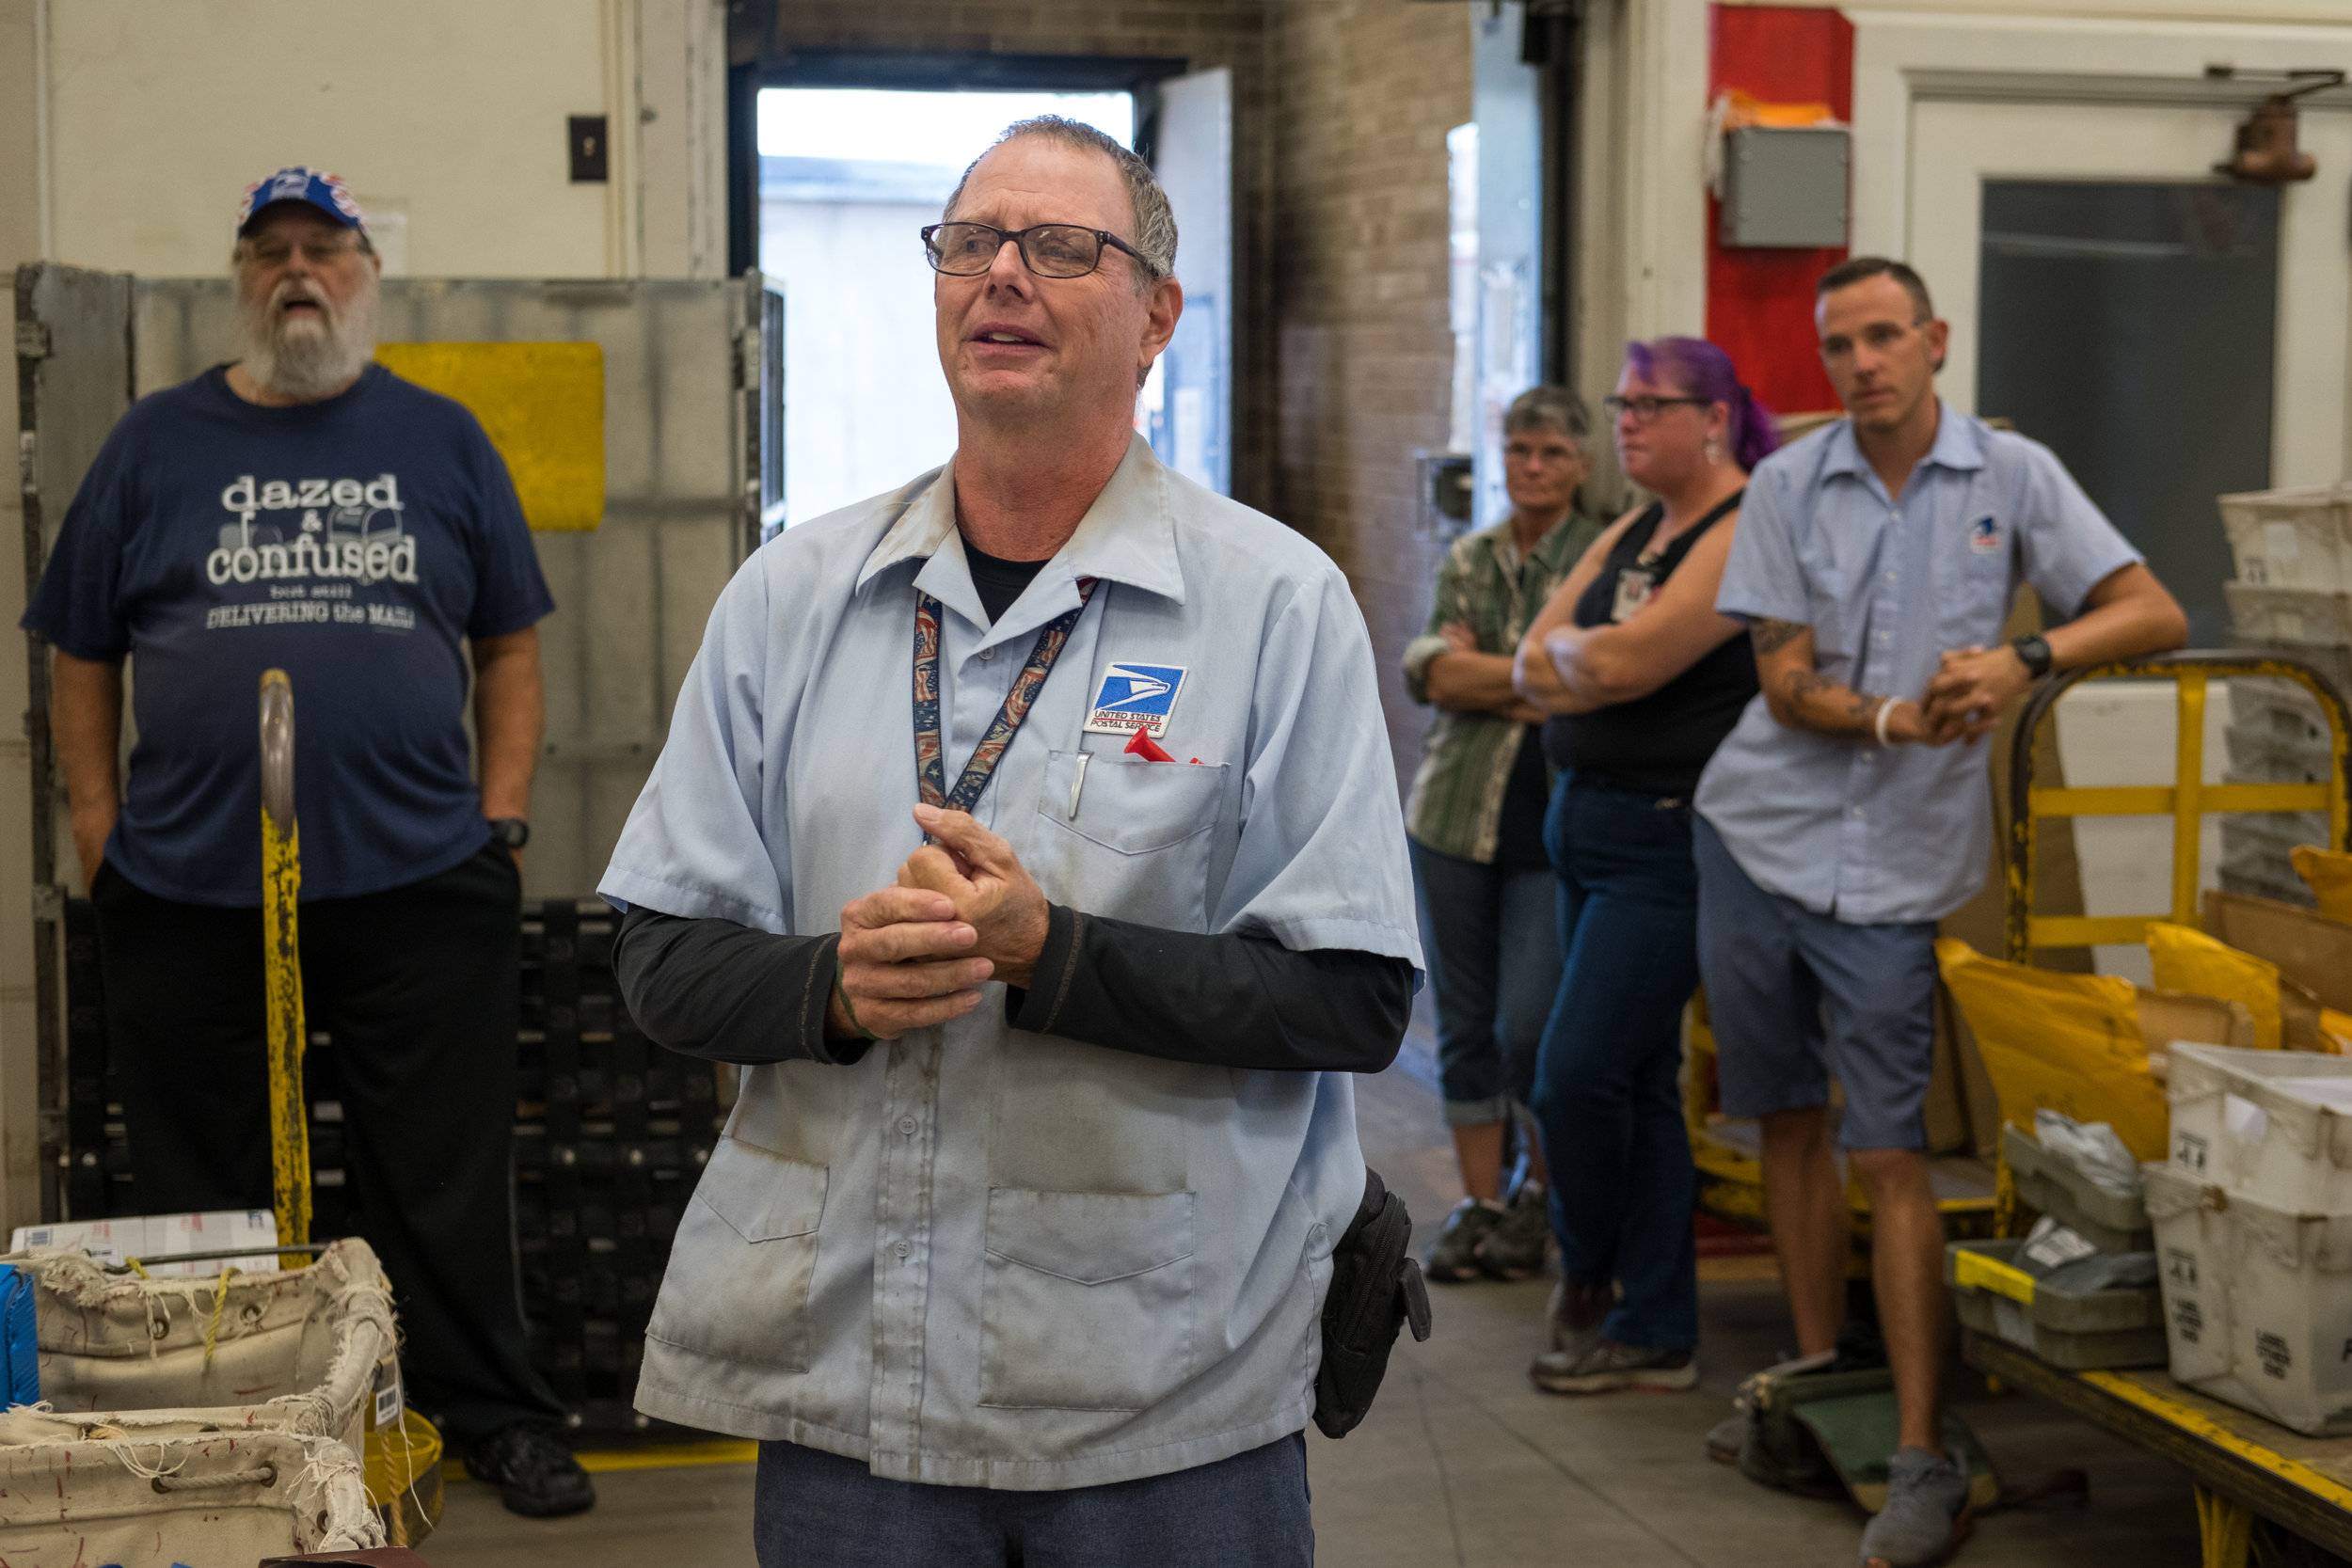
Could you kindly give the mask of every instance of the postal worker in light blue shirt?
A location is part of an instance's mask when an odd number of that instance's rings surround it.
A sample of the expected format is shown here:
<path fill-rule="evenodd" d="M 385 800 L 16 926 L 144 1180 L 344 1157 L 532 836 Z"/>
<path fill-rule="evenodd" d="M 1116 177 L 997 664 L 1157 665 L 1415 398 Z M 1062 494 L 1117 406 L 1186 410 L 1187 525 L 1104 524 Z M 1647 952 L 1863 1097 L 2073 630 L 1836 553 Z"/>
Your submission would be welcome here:
<path fill-rule="evenodd" d="M 1804 1354 L 1833 1349 L 1843 1317 L 1848 1214 L 1825 1112 L 1832 1070 L 1845 1090 L 1838 1138 L 1869 1190 L 1874 1282 L 1901 1412 L 1888 1502 L 1864 1533 L 1863 1561 L 1896 1568 L 1938 1560 L 1966 1526 L 1967 1476 L 1942 1449 L 1937 1384 L 1945 1336 L 1941 1221 L 1928 1180 L 1923 1107 L 1932 1065 L 1935 923 L 1976 893 L 1989 860 L 1991 823 L 1983 735 L 2037 675 L 2182 646 L 2187 624 L 2177 603 L 2043 446 L 1948 408 L 1933 391 L 1947 336 L 1916 273 L 1900 262 L 1857 257 L 1820 280 L 1816 312 L 1823 362 L 1851 417 L 1781 450 L 1756 467 L 1716 607 L 1749 623 L 1762 689 L 1703 774 L 1696 798 L 1701 959 L 1726 1114 L 1759 1117 L 1773 1237 Z M 1998 637 L 2018 582 L 2030 582 L 2060 626 L 2005 644 Z"/>
<path fill-rule="evenodd" d="M 1093 129 L 1053 118 L 1021 122 L 974 165 L 923 240 L 934 272 L 939 356 L 960 416 L 953 461 L 892 493 L 794 527 L 753 556 L 723 594 L 600 891 L 625 911 L 614 965 L 634 1017 L 662 1045 L 747 1065 L 739 1103 L 683 1216 L 646 1338 L 638 1409 L 761 1442 L 754 1539 L 769 1568 L 1098 1562 L 1150 1568 L 1302 1568 L 1312 1558 L 1302 1430 L 1318 1407 L 1319 1320 L 1339 1243 L 1369 1196 L 1348 1073 L 1385 1068 L 1401 1039 L 1421 959 L 1398 799 L 1366 627 L 1338 567 L 1301 536 L 1163 467 L 1132 428 L 1137 385 L 1176 327 L 1175 223 L 1148 165 Z"/>

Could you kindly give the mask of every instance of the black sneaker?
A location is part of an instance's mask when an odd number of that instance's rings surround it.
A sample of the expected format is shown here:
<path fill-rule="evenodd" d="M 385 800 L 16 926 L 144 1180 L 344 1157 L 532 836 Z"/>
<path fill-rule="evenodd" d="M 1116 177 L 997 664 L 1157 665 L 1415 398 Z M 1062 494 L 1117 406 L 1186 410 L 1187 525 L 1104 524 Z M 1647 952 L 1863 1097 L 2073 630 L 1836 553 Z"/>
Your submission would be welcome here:
<path fill-rule="evenodd" d="M 1548 1194 L 1538 1182 L 1523 1182 L 1500 1219 L 1477 1243 L 1472 1250 L 1480 1266 L 1489 1276 L 1505 1281 L 1526 1280 L 1543 1273 L 1550 1235 Z"/>
<path fill-rule="evenodd" d="M 1477 1257 L 1478 1244 L 1503 1221 L 1504 1212 L 1498 1208 L 1489 1208 L 1473 1198 L 1466 1197 L 1450 1212 L 1442 1224 L 1439 1235 L 1423 1257 L 1423 1275 L 1432 1282 L 1450 1283 L 1475 1281 L 1487 1276 Z"/>
<path fill-rule="evenodd" d="M 476 1480 L 499 1485 L 505 1508 L 528 1517 L 556 1517 L 584 1512 L 596 1502 L 594 1485 L 554 1428 L 518 1423 L 501 1429 L 469 1449 L 465 1457 L 466 1470 Z"/>

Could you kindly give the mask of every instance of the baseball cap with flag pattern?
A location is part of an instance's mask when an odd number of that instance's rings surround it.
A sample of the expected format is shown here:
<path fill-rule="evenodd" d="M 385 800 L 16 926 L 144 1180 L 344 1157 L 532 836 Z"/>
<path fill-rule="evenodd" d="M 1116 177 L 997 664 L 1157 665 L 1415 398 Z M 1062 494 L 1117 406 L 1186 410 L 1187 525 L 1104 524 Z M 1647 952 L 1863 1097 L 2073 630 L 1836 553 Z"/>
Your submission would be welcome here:
<path fill-rule="evenodd" d="M 301 201 L 313 207 L 337 223 L 369 233 L 362 211 L 340 176 L 306 166 L 294 166 L 280 169 L 246 188 L 234 221 L 237 237 L 244 238 L 254 217 L 266 207 L 281 201 Z"/>

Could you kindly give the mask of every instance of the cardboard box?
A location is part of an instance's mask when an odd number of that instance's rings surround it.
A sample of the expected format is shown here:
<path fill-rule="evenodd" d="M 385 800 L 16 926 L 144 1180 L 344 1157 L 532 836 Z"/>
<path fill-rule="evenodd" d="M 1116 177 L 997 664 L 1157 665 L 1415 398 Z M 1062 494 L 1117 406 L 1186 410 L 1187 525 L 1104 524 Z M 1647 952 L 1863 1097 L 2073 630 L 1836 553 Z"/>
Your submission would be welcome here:
<path fill-rule="evenodd" d="M 2352 923 L 2329 918 L 2312 910 L 2262 898 L 2208 889 L 2202 897 L 2202 927 L 2207 933 L 2234 947 L 2278 965 L 2283 977 L 2311 993 L 2318 1004 L 2352 1014 Z"/>

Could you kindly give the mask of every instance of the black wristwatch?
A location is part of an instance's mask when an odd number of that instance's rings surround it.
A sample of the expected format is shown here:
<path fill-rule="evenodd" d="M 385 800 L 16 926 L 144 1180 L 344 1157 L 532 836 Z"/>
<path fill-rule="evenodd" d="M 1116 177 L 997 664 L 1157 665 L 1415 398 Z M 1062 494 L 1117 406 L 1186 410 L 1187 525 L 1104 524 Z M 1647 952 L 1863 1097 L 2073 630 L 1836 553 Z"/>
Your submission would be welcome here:
<path fill-rule="evenodd" d="M 2044 638 L 2038 634 L 2028 634 L 2012 640 L 2010 645 L 2026 668 L 2031 677 L 2038 678 L 2047 673 L 2052 667 L 2053 657 L 2049 645 Z"/>
<path fill-rule="evenodd" d="M 503 817 L 489 820 L 491 842 L 510 851 L 521 850 L 530 839 L 530 828 L 527 820 L 520 817 Z"/>

